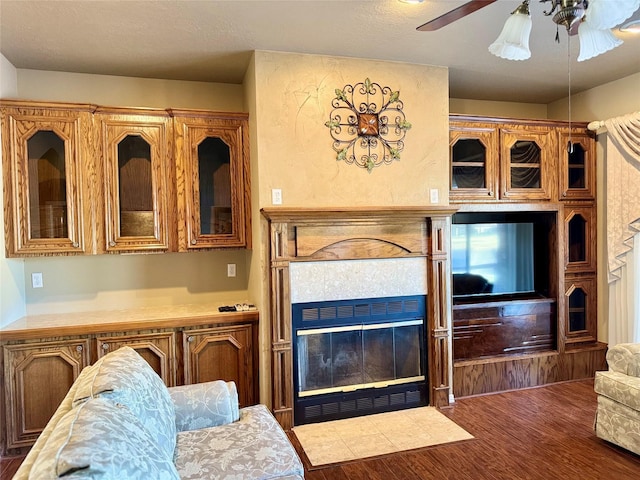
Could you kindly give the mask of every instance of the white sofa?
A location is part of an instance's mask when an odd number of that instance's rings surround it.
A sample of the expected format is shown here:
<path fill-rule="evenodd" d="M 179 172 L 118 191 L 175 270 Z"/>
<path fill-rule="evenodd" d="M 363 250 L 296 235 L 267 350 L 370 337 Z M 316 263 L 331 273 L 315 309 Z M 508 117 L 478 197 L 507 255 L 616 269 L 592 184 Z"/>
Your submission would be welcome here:
<path fill-rule="evenodd" d="M 247 479 L 304 479 L 303 465 L 285 433 L 265 406 L 259 405 L 239 409 L 235 383 L 221 381 L 167 388 L 150 366 L 132 348 L 124 347 L 107 355 L 83 370 L 16 473 L 14 480 L 67 478 L 127 480 L 212 479 L 242 480 Z"/>
<path fill-rule="evenodd" d="M 607 355 L 608 371 L 602 371 L 596 372 L 594 386 L 598 401 L 595 423 L 595 431 L 597 436 L 640 455 L 640 344 L 628 344 L 619 344 L 609 348 Z"/>

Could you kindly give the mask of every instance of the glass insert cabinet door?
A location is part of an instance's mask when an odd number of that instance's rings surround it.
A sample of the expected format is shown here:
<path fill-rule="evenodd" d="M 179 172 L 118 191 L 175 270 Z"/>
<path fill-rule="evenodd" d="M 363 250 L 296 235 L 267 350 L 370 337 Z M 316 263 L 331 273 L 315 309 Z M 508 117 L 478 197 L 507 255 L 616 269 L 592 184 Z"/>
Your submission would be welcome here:
<path fill-rule="evenodd" d="M 560 174 L 560 200 L 591 200 L 595 198 L 596 181 L 595 170 L 595 142 L 583 131 L 565 129 L 560 131 L 558 137 L 558 158 L 562 161 L 559 166 Z M 571 148 L 567 147 L 571 141 Z"/>
<path fill-rule="evenodd" d="M 168 228 L 168 208 L 170 177 L 169 144 L 170 146 L 171 119 L 165 112 L 154 115 L 128 115 L 112 112 L 96 115 L 101 126 L 105 190 L 105 249 L 109 252 L 143 250 L 161 251 L 169 249 Z"/>
<path fill-rule="evenodd" d="M 88 112 L 57 110 L 48 115 L 37 109 L 3 108 L 3 137 L 9 141 L 4 141 L 3 156 L 10 165 L 5 182 L 5 204 L 7 219 L 7 254 L 74 253 L 84 253 L 85 245 L 82 206 L 86 187 L 82 163 L 85 151 L 80 139 L 85 138 Z"/>
<path fill-rule="evenodd" d="M 501 151 L 501 170 L 502 186 L 501 197 L 506 199 L 539 200 L 549 200 L 551 196 L 551 173 L 553 169 L 553 156 L 549 154 L 553 144 L 550 130 L 539 132 L 515 129 L 501 129 L 500 133 Z"/>
<path fill-rule="evenodd" d="M 180 117 L 174 117 L 178 155 L 178 187 L 179 211 L 184 213 L 184 234 L 180 240 L 181 248 L 192 249 L 232 246 L 242 247 L 247 245 L 246 225 L 248 201 L 248 178 L 247 131 L 246 118 L 215 119 Z"/>

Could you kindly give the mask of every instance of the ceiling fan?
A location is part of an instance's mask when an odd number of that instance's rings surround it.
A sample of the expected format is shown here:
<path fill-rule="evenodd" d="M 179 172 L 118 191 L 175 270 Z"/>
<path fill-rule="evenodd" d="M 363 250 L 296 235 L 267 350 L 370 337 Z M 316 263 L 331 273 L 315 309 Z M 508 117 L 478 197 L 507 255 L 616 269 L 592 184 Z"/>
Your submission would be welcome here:
<path fill-rule="evenodd" d="M 493 3 L 498 0 L 472 0 L 424 24 L 416 28 L 419 31 L 433 31 L 439 29 L 464 17 L 480 9 Z"/>

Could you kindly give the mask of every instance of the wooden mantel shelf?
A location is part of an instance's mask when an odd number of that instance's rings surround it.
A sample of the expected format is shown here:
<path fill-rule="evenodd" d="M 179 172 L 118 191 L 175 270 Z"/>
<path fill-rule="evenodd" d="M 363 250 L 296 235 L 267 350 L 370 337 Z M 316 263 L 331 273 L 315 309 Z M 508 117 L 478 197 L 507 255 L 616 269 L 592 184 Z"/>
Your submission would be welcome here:
<path fill-rule="evenodd" d="M 452 215 L 457 211 L 458 207 L 446 206 L 392 206 L 374 207 L 368 206 L 366 207 L 327 207 L 323 208 L 295 207 L 273 207 L 260 209 L 263 216 L 273 222 L 289 223 L 294 222 L 316 222 L 325 220 L 331 222 L 346 220 L 356 220 L 360 219 L 369 220 L 389 219 L 400 220 Z"/>

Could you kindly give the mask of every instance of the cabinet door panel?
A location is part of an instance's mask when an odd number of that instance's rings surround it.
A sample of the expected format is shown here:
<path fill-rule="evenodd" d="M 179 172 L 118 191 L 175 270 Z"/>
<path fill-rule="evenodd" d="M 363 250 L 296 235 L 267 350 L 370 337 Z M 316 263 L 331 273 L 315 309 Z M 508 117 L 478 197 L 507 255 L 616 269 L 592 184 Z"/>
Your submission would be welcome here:
<path fill-rule="evenodd" d="M 595 141 L 582 131 L 574 131 L 570 133 L 568 129 L 563 129 L 559 132 L 558 155 L 560 162 L 560 200 L 591 200 L 595 198 L 596 188 L 596 164 Z M 568 145 L 571 139 L 572 148 L 569 152 Z"/>
<path fill-rule="evenodd" d="M 595 342 L 597 338 L 597 283 L 595 277 L 592 276 L 588 277 L 568 277 L 565 281 L 565 330 L 566 344 L 587 343 Z"/>
<path fill-rule="evenodd" d="M 216 380 L 235 381 L 238 391 L 240 406 L 246 406 L 255 403 L 253 373 L 254 369 L 252 329 L 251 325 L 239 325 L 241 326 L 215 328 L 199 330 L 191 330 L 183 332 L 185 384 L 199 383 Z"/>
<path fill-rule="evenodd" d="M 92 172 L 87 156 L 91 122 L 90 114 L 79 109 L 54 109 L 2 107 L 4 190 L 5 209 L 7 216 L 6 227 L 7 251 L 11 255 L 58 253 L 69 254 L 85 253 L 85 248 L 90 247 L 91 217 L 88 190 Z"/>
<path fill-rule="evenodd" d="M 450 126 L 450 156 L 451 160 L 450 185 L 450 200 L 455 201 L 479 200 L 484 201 L 497 200 L 498 196 L 497 185 L 497 167 L 498 137 L 496 128 L 491 126 L 467 125 L 452 122 Z"/>
<path fill-rule="evenodd" d="M 179 250 L 185 250 L 222 247 L 241 247 L 250 246 L 250 200 L 249 196 L 250 188 L 248 172 L 248 129 L 246 117 L 241 115 L 228 118 L 178 116 L 174 118 L 176 145 L 178 200 L 178 209 L 182 219 L 179 226 Z"/>
<path fill-rule="evenodd" d="M 596 258 L 596 242 L 597 238 L 596 211 L 595 207 L 591 204 L 565 204 L 564 214 L 565 228 L 566 233 L 565 268 L 565 273 L 590 272 L 595 272 L 597 267 Z"/>
<path fill-rule="evenodd" d="M 170 221 L 169 216 L 171 201 L 172 168 L 169 154 L 171 129 L 170 119 L 167 114 L 145 115 L 129 115 L 112 112 L 96 115 L 101 125 L 103 166 L 105 190 L 105 247 L 107 252 L 134 251 L 166 251 L 171 247 L 168 230 Z"/>
<path fill-rule="evenodd" d="M 89 340 L 70 340 L 65 341 L 4 346 L 5 392 L 7 426 L 6 439 L 8 448 L 15 448 L 32 445 L 46 425 L 82 369 L 89 364 Z"/>
<path fill-rule="evenodd" d="M 114 351 L 123 346 L 128 346 L 132 348 L 144 358 L 162 379 L 167 386 L 176 386 L 176 361 L 175 342 L 176 340 L 174 332 L 119 336 L 101 336 L 96 338 L 97 351 L 98 359 L 110 352 Z"/>

